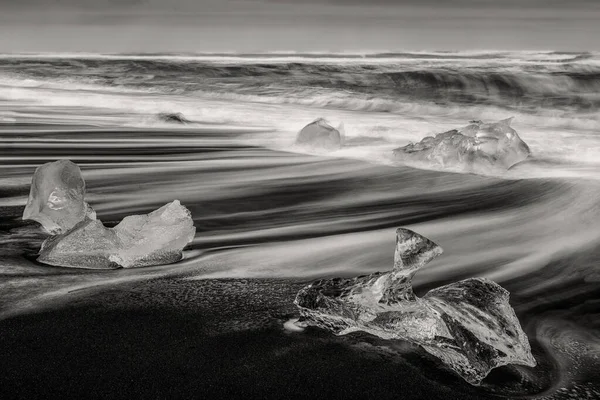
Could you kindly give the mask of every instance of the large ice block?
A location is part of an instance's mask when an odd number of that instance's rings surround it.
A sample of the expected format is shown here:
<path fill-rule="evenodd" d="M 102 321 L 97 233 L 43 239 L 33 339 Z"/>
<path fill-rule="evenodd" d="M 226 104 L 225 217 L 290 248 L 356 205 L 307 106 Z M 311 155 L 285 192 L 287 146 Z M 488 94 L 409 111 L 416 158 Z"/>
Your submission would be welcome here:
<path fill-rule="evenodd" d="M 398 229 L 394 266 L 391 271 L 348 279 L 319 280 L 300 290 L 294 302 L 307 323 L 329 330 L 340 336 L 356 331 L 362 331 L 390 340 L 401 339 L 420 345 L 428 352 L 440 359 L 471 384 L 478 384 L 495 367 L 509 364 L 536 365 L 529 343 L 509 302 L 509 292 L 488 279 L 468 279 L 429 291 L 424 297 L 420 298 L 413 293 L 411 281 L 417 270 L 442 253 L 442 248 L 428 239 L 408 229 Z"/>
<path fill-rule="evenodd" d="M 23 220 L 34 220 L 38 222 L 51 234 L 56 234 L 68 231 L 85 218 L 96 219 L 95 213 L 84 200 L 85 192 L 85 183 L 79 167 L 69 160 L 59 160 L 44 164 L 36 169 L 33 177 L 28 200 L 22 216 Z"/>
<path fill-rule="evenodd" d="M 335 150 L 341 148 L 343 141 L 343 137 L 339 127 L 338 130 L 332 126 L 323 118 L 320 118 L 305 126 L 298 134 L 296 140 L 296 144 L 306 146 L 310 146 L 316 148 L 321 148 L 329 150 Z"/>
<path fill-rule="evenodd" d="M 508 169 L 514 165 L 526 159 L 530 153 L 529 147 L 510 126 L 511 118 L 492 123 L 484 123 L 480 121 L 471 121 L 470 125 L 435 135 L 426 137 L 417 143 L 413 143 L 394 150 L 394 157 L 400 160 L 410 162 L 420 162 L 429 165 L 460 170 L 470 172 L 489 172 Z"/>
<path fill-rule="evenodd" d="M 146 215 L 135 215 L 124 218 L 121 223 L 113 228 L 107 228 L 101 222 L 87 219 L 81 222 L 67 233 L 51 237 L 43 244 L 38 261 L 48 264 L 58 266 L 79 268 L 102 269 L 123 267 L 129 268 L 172 263 L 182 259 L 182 249 L 194 238 L 195 232 L 191 213 L 176 200 Z"/>

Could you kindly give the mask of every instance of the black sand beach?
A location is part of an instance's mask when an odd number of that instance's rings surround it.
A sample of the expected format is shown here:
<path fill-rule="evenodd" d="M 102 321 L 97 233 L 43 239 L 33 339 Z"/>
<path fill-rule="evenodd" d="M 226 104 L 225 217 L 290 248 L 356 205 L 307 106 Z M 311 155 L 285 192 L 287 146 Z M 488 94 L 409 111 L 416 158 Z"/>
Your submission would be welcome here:
<path fill-rule="evenodd" d="M 533 382 L 519 382 L 519 373 L 509 368 L 499 370 L 480 388 L 472 387 L 440 365 L 436 359 L 408 344 L 388 342 L 358 335 L 336 338 L 325 332 L 313 329 L 300 333 L 286 332 L 282 324 L 296 313 L 291 302 L 303 282 L 283 280 L 251 279 L 191 281 L 171 279 L 157 279 L 140 283 L 123 285 L 74 299 L 61 309 L 12 318 L 1 322 L 2 341 L 0 366 L 4 372 L 0 378 L 2 398 L 191 398 L 319 398 L 344 399 L 351 398 L 414 399 L 437 398 L 467 399 L 496 398 L 494 392 L 503 387 L 500 397 L 515 394 L 539 394 L 553 387 L 555 370 L 551 360 L 544 360 L 544 350 L 536 349 L 541 365 L 536 369 L 546 376 Z"/>

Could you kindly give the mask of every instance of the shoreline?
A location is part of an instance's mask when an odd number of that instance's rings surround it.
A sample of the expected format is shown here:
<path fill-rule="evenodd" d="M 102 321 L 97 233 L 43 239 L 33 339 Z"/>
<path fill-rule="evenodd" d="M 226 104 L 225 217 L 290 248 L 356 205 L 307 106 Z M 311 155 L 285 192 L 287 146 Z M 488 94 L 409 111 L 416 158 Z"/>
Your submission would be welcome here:
<path fill-rule="evenodd" d="M 124 128 L 85 133 L 85 141 L 76 131 L 56 129 L 61 146 L 45 147 L 41 140 L 22 143 L 11 133 L 1 153 L 3 177 L 16 184 L 1 191 L 5 205 L 0 207 L 0 309 L 0 371 L 0 398 L 45 398 L 53 394 L 68 398 L 197 398 L 248 397 L 275 398 L 425 398 L 472 399 L 528 397 L 560 399 L 559 385 L 574 393 L 597 376 L 597 361 L 592 360 L 598 329 L 594 299 L 598 293 L 596 225 L 598 189 L 596 183 L 549 179 L 513 180 L 379 165 L 352 159 L 296 154 L 237 144 L 226 131 L 196 135 L 194 146 L 187 146 L 193 134 L 180 129 L 142 130 Z M 358 275 L 391 269 L 396 226 L 413 228 L 443 246 L 445 254 L 415 276 L 415 293 L 470 277 L 490 277 L 511 292 L 511 303 L 530 339 L 540 366 L 533 369 L 508 367 L 495 370 L 482 387 L 472 387 L 417 348 L 358 335 L 340 337 L 312 328 L 300 333 L 287 333 L 282 325 L 297 313 L 293 301 L 299 288 L 315 278 Z M 148 212 L 176 197 L 191 210 L 198 233 L 181 262 L 155 267 L 101 271 L 47 267 L 32 261 L 40 228 L 20 220 L 34 167 L 64 156 L 81 162 L 90 202 L 106 225 L 114 224 L 127 215 Z M 170 150 L 150 146 L 158 134 Z M 128 134 L 127 146 L 120 146 L 115 139 Z M 95 145 L 103 141 L 111 145 L 102 148 Z M 14 163 L 15 153 L 24 161 Z"/>
<path fill-rule="evenodd" d="M 520 385 L 513 368 L 500 368 L 491 379 L 491 383 L 478 388 L 468 384 L 414 346 L 399 342 L 396 349 L 375 338 L 353 335 L 338 337 L 312 327 L 301 333 L 291 333 L 284 330 L 283 323 L 296 313 L 293 301 L 295 294 L 306 282 L 265 279 L 223 279 L 194 282 L 163 278 L 124 285 L 72 301 L 60 309 L 6 319 L 0 322 L 4 340 L 0 346 L 0 365 L 5 373 L 0 378 L 0 391 L 21 398 L 37 398 L 59 394 L 63 398 L 125 398 L 131 396 L 149 398 L 218 398 L 246 396 L 264 398 L 347 398 L 412 399 L 433 398 L 476 399 L 504 397 L 516 390 L 531 394 L 542 392 L 541 382 L 529 382 L 530 387 Z M 93 393 L 83 394 L 93 387 Z"/>

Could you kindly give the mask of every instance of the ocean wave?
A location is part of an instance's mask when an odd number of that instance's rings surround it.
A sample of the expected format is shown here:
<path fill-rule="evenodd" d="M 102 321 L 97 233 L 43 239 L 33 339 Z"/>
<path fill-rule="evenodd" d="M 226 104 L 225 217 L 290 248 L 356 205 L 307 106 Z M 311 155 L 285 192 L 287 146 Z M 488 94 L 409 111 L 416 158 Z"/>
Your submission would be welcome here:
<path fill-rule="evenodd" d="M 132 126 L 162 126 L 156 115 L 163 112 L 180 112 L 192 122 L 266 128 L 271 131 L 250 144 L 302 153 L 292 145 L 294 136 L 302 126 L 318 117 L 324 117 L 346 125 L 349 138 L 362 138 L 360 144 L 343 149 L 335 156 L 371 160 L 388 165 L 392 149 L 434 134 L 459 127 L 474 119 L 492 121 L 514 116 L 523 139 L 531 146 L 536 160 L 560 160 L 560 164 L 533 162 L 510 173 L 516 178 L 536 176 L 596 176 L 598 163 L 598 132 L 600 128 L 600 65 L 588 59 L 576 62 L 546 62 L 532 60 L 555 60 L 588 56 L 592 53 L 564 53 L 542 52 L 519 53 L 520 64 L 507 63 L 514 53 L 481 53 L 476 54 L 459 53 L 464 59 L 407 59 L 399 61 L 372 62 L 363 57 L 361 62 L 345 62 L 329 63 L 318 57 L 306 58 L 301 61 L 274 62 L 266 56 L 259 62 L 249 62 L 239 55 L 236 62 L 212 61 L 163 57 L 111 58 L 36 58 L 0 57 L 0 99 L 9 109 L 11 104 L 26 104 L 39 115 L 51 110 L 78 115 L 83 107 L 102 112 L 94 121 Z M 5 118 L 25 117 L 4 111 Z"/>
<path fill-rule="evenodd" d="M 164 86 L 153 83 L 154 75 L 146 75 L 143 80 L 129 74 L 122 74 L 120 84 L 104 84 L 93 77 L 27 78 L 17 74 L 0 75 L 0 99 L 15 101 L 25 100 L 53 106 L 80 106 L 107 108 L 126 114 L 155 114 L 161 112 L 181 112 L 185 115 L 198 116 L 205 122 L 234 123 L 238 122 L 235 111 L 222 110 L 216 114 L 212 111 L 202 113 L 203 103 L 210 101 L 304 106 L 312 108 L 394 114 L 418 118 L 449 118 L 462 121 L 477 119 L 493 120 L 514 116 L 522 123 L 538 127 L 592 131 L 600 129 L 600 114 L 594 104 L 585 106 L 585 99 L 578 102 L 560 107 L 549 107 L 550 102 L 558 103 L 560 96 L 546 94 L 553 91 L 568 91 L 569 82 L 560 85 L 561 79 L 541 78 L 537 81 L 533 78 L 505 75 L 501 80 L 492 73 L 485 76 L 427 71 L 410 71 L 402 73 L 393 73 L 398 86 L 410 96 L 392 96 L 385 93 L 366 93 L 338 84 L 331 88 L 315 85 L 290 84 L 287 88 L 271 80 L 253 82 L 249 79 L 235 82 L 217 78 L 213 83 L 199 83 L 188 85 L 168 85 L 163 81 Z M 542 103 L 514 104 L 498 100 L 498 94 L 495 102 L 476 100 L 453 101 L 452 96 L 478 98 L 477 89 L 484 90 L 486 86 L 485 77 L 493 80 L 516 98 L 523 99 L 528 84 L 530 92 L 537 90 Z M 593 80 L 600 81 L 600 74 L 578 72 L 580 81 Z M 444 99 L 440 96 L 436 98 L 425 88 L 439 86 L 438 94 L 444 92 L 451 93 Z M 463 88 L 464 95 L 453 93 L 452 85 Z M 244 115 L 244 123 L 251 122 Z M 135 81 L 132 85 L 128 79 Z M 228 108 L 234 108 L 232 103 Z"/>
<path fill-rule="evenodd" d="M 524 65 L 500 65 L 487 59 L 484 63 L 475 55 L 450 63 L 446 61 L 436 62 L 413 58 L 422 63 L 394 62 L 375 63 L 363 56 L 360 63 L 323 63 L 318 57 L 296 62 L 277 63 L 265 58 L 260 63 L 222 62 L 193 59 L 184 62 L 180 59 L 156 58 L 5 58 L 0 58 L 0 72 L 21 79 L 22 83 L 11 82 L 16 86 L 29 85 L 32 80 L 46 86 L 57 82 L 67 89 L 77 84 L 105 86 L 105 90 L 138 90 L 168 93 L 221 93 L 227 96 L 236 94 L 271 98 L 275 96 L 290 101 L 300 94 L 329 91 L 334 104 L 340 96 L 354 97 L 387 104 L 396 101 L 423 101 L 450 104 L 482 104 L 527 111 L 542 107 L 566 110 L 595 110 L 600 108 L 600 66 L 584 62 L 573 64 L 564 62 L 544 63 L 540 62 Z M 363 108 L 370 111 L 391 111 L 387 105 Z M 589 57 L 589 54 L 577 54 L 570 57 Z"/>

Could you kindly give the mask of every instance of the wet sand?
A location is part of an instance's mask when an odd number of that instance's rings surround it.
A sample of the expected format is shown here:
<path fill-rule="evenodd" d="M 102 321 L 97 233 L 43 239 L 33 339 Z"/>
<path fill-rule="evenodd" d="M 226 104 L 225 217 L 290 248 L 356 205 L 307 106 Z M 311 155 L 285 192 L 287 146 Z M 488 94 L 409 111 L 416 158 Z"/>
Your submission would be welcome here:
<path fill-rule="evenodd" d="M 479 388 L 471 386 L 439 364 L 437 360 L 414 346 L 404 343 L 395 344 L 359 335 L 338 338 L 316 328 L 296 333 L 284 331 L 283 323 L 296 314 L 293 300 L 297 291 L 305 282 L 284 280 L 236 279 L 194 281 L 173 279 L 157 279 L 150 281 L 121 285 L 93 294 L 83 295 L 59 309 L 9 319 L 1 321 L 0 364 L 0 397 L 4 399 L 17 398 L 216 398 L 312 398 L 335 399 L 362 398 L 385 399 L 472 399 L 495 398 L 494 392 L 502 387 L 502 398 L 511 393 L 511 383 L 519 394 L 544 392 L 539 382 L 522 385 L 519 374 L 509 367 L 500 369 Z M 549 387 L 551 383 L 549 376 L 542 382 Z M 538 369 L 550 368 L 542 364 Z"/>
<path fill-rule="evenodd" d="M 600 191 L 597 182 L 553 179 L 510 180 L 379 165 L 349 159 L 305 155 L 269 150 L 245 143 L 255 132 L 216 127 L 196 129 L 85 128 L 47 124 L 42 131 L 23 125 L 2 126 L 0 154 L 0 381 L 0 399 L 67 398 L 374 398 L 378 399 L 597 398 L 600 278 L 596 265 L 600 257 L 597 198 Z M 415 277 L 416 290 L 419 295 L 434 287 L 473 276 L 491 277 L 511 292 L 511 302 L 532 344 L 538 368 L 504 367 L 493 371 L 481 387 L 470 386 L 426 353 L 404 342 L 386 342 L 364 335 L 337 336 L 315 329 L 294 333 L 283 330 L 283 323 L 297 315 L 293 301 L 298 288 L 319 277 L 353 276 L 391 268 L 395 227 L 407 226 L 437 241 L 446 252 Z M 43 266 L 34 260 L 44 235 L 38 225 L 20 220 L 35 166 L 67 157 L 80 164 L 88 187 L 88 199 L 104 223 L 113 225 L 131 213 L 145 213 L 177 197 L 191 210 L 198 233 L 180 263 L 134 270 L 90 271 Z"/>

